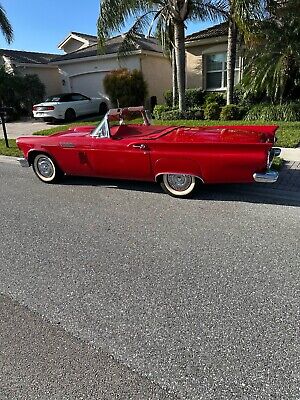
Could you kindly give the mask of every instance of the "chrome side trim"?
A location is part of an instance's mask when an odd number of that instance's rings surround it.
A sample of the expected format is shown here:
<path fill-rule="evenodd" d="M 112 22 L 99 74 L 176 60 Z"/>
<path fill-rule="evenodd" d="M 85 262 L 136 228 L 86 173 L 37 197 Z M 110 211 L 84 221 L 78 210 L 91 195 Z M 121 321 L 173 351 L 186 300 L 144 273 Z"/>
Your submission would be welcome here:
<path fill-rule="evenodd" d="M 279 175 L 278 172 L 274 171 L 269 171 L 265 173 L 254 173 L 253 176 L 255 182 L 262 183 L 275 183 L 277 180 Z"/>
<path fill-rule="evenodd" d="M 30 167 L 28 160 L 24 158 L 18 158 L 17 161 L 19 162 L 22 167 Z"/>
<path fill-rule="evenodd" d="M 205 183 L 203 179 L 201 177 L 191 174 L 180 172 L 176 171 L 178 172 L 165 172 L 159 173 L 155 175 L 155 181 L 157 181 L 157 178 L 162 175 L 169 174 L 178 174 L 187 175 L 194 176 L 196 178 L 200 179 L 203 184 Z"/>
<path fill-rule="evenodd" d="M 59 144 L 61 145 L 60 146 L 63 148 L 75 148 L 75 144 L 70 142 L 63 142 Z"/>

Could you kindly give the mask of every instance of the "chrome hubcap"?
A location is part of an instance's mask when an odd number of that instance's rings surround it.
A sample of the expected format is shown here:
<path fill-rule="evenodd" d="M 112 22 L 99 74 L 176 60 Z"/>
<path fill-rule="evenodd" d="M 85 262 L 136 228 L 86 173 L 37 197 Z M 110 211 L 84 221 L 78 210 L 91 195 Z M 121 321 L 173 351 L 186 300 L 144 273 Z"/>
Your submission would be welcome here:
<path fill-rule="evenodd" d="M 42 157 L 38 160 L 37 165 L 38 171 L 42 176 L 46 178 L 50 178 L 54 173 L 54 170 L 52 162 L 47 158 L 46 157 Z"/>
<path fill-rule="evenodd" d="M 167 177 L 168 184 L 169 184 L 171 188 L 177 191 L 183 191 L 187 190 L 192 183 L 192 177 L 188 175 L 170 174 Z"/>

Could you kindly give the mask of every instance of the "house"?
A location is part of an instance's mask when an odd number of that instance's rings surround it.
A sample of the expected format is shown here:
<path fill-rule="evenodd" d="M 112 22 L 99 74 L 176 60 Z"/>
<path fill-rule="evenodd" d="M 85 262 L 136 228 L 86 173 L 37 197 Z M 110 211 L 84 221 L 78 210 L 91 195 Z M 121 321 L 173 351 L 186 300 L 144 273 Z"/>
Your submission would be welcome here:
<path fill-rule="evenodd" d="M 170 61 L 164 55 L 156 39 L 140 36 L 134 48 L 126 56 L 120 57 L 118 53 L 124 39 L 123 34 L 107 40 L 104 54 L 99 54 L 96 36 L 75 32 L 71 32 L 57 47 L 66 54 L 50 54 L 0 49 L 0 62 L 9 73 L 32 74 L 37 74 L 46 87 L 46 95 L 69 92 L 78 92 L 91 97 L 96 97 L 100 94 L 105 94 L 103 83 L 106 74 L 113 70 L 121 68 L 136 69 L 141 71 L 148 85 L 148 103 L 152 97 L 159 102 L 164 102 L 163 93 L 171 87 L 171 68 Z"/>
<path fill-rule="evenodd" d="M 200 88 L 206 91 L 222 92 L 226 91 L 227 81 L 226 56 L 227 58 L 228 27 L 227 23 L 222 23 L 190 35 L 186 39 L 186 55 L 187 77 L 187 88 Z M 236 84 L 241 80 L 242 64 L 242 50 L 240 45 L 237 55 L 235 73 L 235 82 Z"/>
<path fill-rule="evenodd" d="M 58 56 L 55 54 L 32 52 L 0 49 L 0 66 L 2 65 L 8 73 L 17 73 L 23 76 L 34 74 L 38 75 L 42 83 L 45 85 L 46 95 L 50 95 L 60 91 L 61 87 L 57 66 L 50 64 L 51 60 Z"/>
<path fill-rule="evenodd" d="M 28 52 L 11 50 L 0 50 L 0 64 L 4 65 L 7 71 L 20 73 L 23 75 L 36 73 L 45 85 L 47 95 L 59 93 L 78 92 L 91 97 L 95 97 L 105 93 L 103 82 L 105 77 L 110 71 L 121 68 L 141 70 L 148 85 L 148 102 L 155 99 L 159 104 L 164 102 L 164 92 L 172 87 L 172 75 L 170 61 L 163 53 L 162 49 L 155 38 L 140 35 L 133 49 L 120 58 L 119 51 L 124 39 L 122 34 L 107 40 L 104 53 L 99 53 L 96 36 L 73 31 L 57 46 L 64 54 L 52 54 Z M 206 91 L 225 92 L 227 83 L 226 58 L 228 31 L 227 23 L 222 23 L 195 33 L 186 37 L 186 54 L 187 88 L 200 88 Z M 242 64 L 241 49 L 239 49 L 236 62 L 235 81 L 237 84 L 241 78 Z"/>
<path fill-rule="evenodd" d="M 82 34 L 74 32 L 72 32 L 59 44 L 59 48 L 67 54 L 52 59 L 48 64 L 57 66 L 60 75 L 61 89 L 64 92 L 79 92 L 90 97 L 105 93 L 103 82 L 105 77 L 110 71 L 121 68 L 136 69 L 142 71 L 144 78 L 148 85 L 148 92 L 149 98 L 154 97 L 160 102 L 164 102 L 163 93 L 171 87 L 171 68 L 170 61 L 164 55 L 160 46 L 155 38 L 147 38 L 141 35 L 138 39 L 132 50 L 124 56 L 120 57 L 119 50 L 124 40 L 124 36 L 120 35 L 107 40 L 104 53 L 99 53 L 96 36 Z"/>

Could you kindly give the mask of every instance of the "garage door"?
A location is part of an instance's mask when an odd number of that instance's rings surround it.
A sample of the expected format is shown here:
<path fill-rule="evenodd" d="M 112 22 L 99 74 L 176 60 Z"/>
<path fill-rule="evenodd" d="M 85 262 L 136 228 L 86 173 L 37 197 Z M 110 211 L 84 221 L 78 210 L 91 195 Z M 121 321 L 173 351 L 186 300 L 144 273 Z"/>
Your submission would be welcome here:
<path fill-rule="evenodd" d="M 105 93 L 103 85 L 103 80 L 106 74 L 105 72 L 97 72 L 93 73 L 86 74 L 70 77 L 71 91 L 73 92 L 77 92 L 85 95 L 91 97 L 97 97 L 101 94 Z"/>

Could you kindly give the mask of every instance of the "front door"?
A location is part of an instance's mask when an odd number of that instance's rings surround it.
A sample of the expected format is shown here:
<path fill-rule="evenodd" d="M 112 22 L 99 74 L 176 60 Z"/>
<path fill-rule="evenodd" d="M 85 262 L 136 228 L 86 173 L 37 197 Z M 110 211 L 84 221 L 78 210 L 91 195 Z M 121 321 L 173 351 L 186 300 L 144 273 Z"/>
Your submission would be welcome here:
<path fill-rule="evenodd" d="M 150 149 L 147 144 L 140 141 L 135 141 L 127 139 L 97 138 L 92 138 L 90 150 L 88 152 L 88 157 L 97 176 L 111 178 L 141 180 L 151 180 L 152 176 L 151 172 L 150 157 L 149 155 Z"/>

